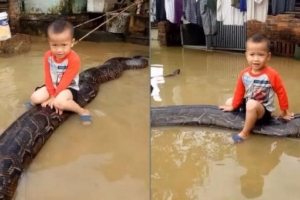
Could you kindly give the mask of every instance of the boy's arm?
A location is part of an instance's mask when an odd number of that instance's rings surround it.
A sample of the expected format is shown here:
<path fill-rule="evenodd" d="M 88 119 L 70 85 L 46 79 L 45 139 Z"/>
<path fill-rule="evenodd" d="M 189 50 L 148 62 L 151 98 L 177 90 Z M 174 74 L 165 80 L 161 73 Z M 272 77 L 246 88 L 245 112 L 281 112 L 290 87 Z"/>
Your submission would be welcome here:
<path fill-rule="evenodd" d="M 57 85 L 56 91 L 54 95 L 55 98 L 61 91 L 67 89 L 70 84 L 74 78 L 78 73 L 80 68 L 80 60 L 78 56 L 74 56 L 74 57 L 69 58 L 68 68 L 67 69 L 63 75 L 61 81 L 60 80 L 58 87 Z"/>
<path fill-rule="evenodd" d="M 238 108 L 238 106 L 242 103 L 244 96 L 245 92 L 245 88 L 242 80 L 242 75 L 244 74 L 243 72 L 239 75 L 238 79 L 234 94 L 232 102 L 232 106 L 234 109 Z"/>
<path fill-rule="evenodd" d="M 274 89 L 277 95 L 279 101 L 279 105 L 281 110 L 284 111 L 288 110 L 289 106 L 288 100 L 287 93 L 282 80 L 279 75 L 280 74 L 276 74 L 275 76 L 274 85 Z"/>
<path fill-rule="evenodd" d="M 44 56 L 44 76 L 46 88 L 50 96 L 53 96 L 55 93 L 55 88 L 54 88 L 50 72 L 50 66 L 48 60 L 49 57 L 49 53 L 46 53 Z"/>

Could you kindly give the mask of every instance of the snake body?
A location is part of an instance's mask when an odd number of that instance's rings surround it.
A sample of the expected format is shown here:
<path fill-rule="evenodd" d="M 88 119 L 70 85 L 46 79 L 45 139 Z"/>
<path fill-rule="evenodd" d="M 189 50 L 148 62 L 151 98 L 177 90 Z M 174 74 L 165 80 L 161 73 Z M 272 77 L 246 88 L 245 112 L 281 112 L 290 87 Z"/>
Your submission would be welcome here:
<path fill-rule="evenodd" d="M 206 126 L 222 128 L 232 129 L 237 131 L 242 130 L 245 120 L 245 114 L 241 112 L 224 112 L 216 106 L 210 105 L 174 105 L 176 106 L 154 107 L 151 108 L 151 127 L 166 126 Z M 253 133 L 271 136 L 291 137 L 298 138 L 300 137 L 300 114 L 295 114 L 295 118 L 291 121 L 287 121 L 283 119 L 277 119 L 274 117 L 268 122 L 264 124 L 260 125 L 255 125 L 251 132 Z"/>
<path fill-rule="evenodd" d="M 8 200 L 12 199 L 18 184 L 18 181 L 22 172 L 27 168 L 46 142 L 52 134 L 72 113 L 70 112 L 66 112 L 62 115 L 55 114 L 55 111 L 49 108 L 43 108 L 40 106 L 34 106 L 23 114 L 6 129 L 0 136 L 0 200 Z M 148 67 L 148 61 L 139 56 L 136 56 L 132 58 L 118 57 L 107 60 L 104 64 L 99 66 L 90 68 L 80 73 L 79 86 L 80 88 L 76 102 L 83 107 L 92 101 L 98 94 L 100 84 L 119 78 L 122 74 L 124 70 L 131 69 L 140 69 Z"/>

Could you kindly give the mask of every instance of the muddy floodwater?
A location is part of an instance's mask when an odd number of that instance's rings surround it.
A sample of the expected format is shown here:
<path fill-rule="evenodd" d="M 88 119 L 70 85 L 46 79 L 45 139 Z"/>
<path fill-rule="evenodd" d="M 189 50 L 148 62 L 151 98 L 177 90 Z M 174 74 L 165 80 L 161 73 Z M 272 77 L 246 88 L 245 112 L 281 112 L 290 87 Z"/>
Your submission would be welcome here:
<path fill-rule="evenodd" d="M 149 68 L 138 70 L 126 70 L 119 79 L 101 85 L 99 94 L 91 103 L 86 106 L 91 112 L 93 122 L 91 126 L 82 126 L 78 116 L 73 115 L 60 127 L 53 134 L 21 178 L 14 199 L 19 200 L 64 200 L 68 199 L 77 200 L 87 199 L 92 200 L 104 199 L 115 200 L 140 200 L 149 198 L 149 114 L 144 114 L 149 112 Z M 25 111 L 22 105 L 27 101 L 35 88 L 43 84 L 43 55 L 49 48 L 45 38 L 34 37 L 31 52 L 10 58 L 0 58 L 0 123 L 1 133 Z M 101 64 L 112 57 L 131 57 L 136 55 L 149 56 L 149 47 L 125 43 L 97 43 L 81 41 L 73 47 L 79 55 L 82 63 L 81 71 Z"/>
<path fill-rule="evenodd" d="M 300 140 L 293 139 L 269 137 L 254 135 L 243 144 L 235 145 L 223 143 L 236 132 L 229 130 L 201 127 L 156 127 L 151 129 L 151 155 L 151 192 L 152 200 L 241 200 L 246 199 L 265 200 L 269 199 L 276 200 L 286 199 L 291 200 L 298 200 L 300 195 L 299 185 L 300 175 Z M 234 53 L 185 49 L 178 47 L 161 47 L 153 41 L 151 56 L 152 63 L 151 76 L 170 73 L 179 68 L 181 72 L 180 76 L 164 78 L 155 78 L 151 81 L 154 88 L 151 99 L 151 106 L 183 105 L 192 104 L 200 104 L 218 105 L 224 103 L 226 99 L 232 96 L 239 73 L 247 64 L 243 53 Z M 290 103 L 290 111 L 300 114 L 300 78 L 300 61 L 289 58 L 273 57 L 268 64 L 274 68 L 280 73 L 286 87 Z M 277 98 L 275 108 L 279 111 Z"/>

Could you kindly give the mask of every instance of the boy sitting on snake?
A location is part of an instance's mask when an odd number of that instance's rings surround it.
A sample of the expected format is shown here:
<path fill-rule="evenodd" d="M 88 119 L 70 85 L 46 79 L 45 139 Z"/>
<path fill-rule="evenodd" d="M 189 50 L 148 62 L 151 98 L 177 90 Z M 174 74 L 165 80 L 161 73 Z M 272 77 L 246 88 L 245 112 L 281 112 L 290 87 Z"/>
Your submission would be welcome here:
<path fill-rule="evenodd" d="M 55 108 L 56 112 L 60 115 L 66 110 L 74 112 L 80 115 L 84 125 L 87 125 L 91 123 L 90 115 L 88 110 L 80 107 L 75 101 L 79 90 L 79 80 L 80 58 L 75 52 L 70 49 L 74 46 L 75 39 L 73 38 L 74 30 L 72 24 L 64 20 L 56 20 L 50 24 L 47 31 L 48 35 L 48 41 L 51 49 L 44 54 L 44 64 L 45 84 L 36 88 L 36 89 L 31 96 L 31 101 L 25 104 L 28 108 L 39 103 L 43 107 L 49 106 L 51 109 Z"/>
<path fill-rule="evenodd" d="M 248 39 L 246 45 L 246 58 L 249 66 L 240 72 L 233 98 L 229 98 L 223 106 L 218 107 L 224 111 L 230 111 L 239 110 L 246 113 L 245 124 L 243 129 L 240 133 L 233 136 L 233 141 L 236 143 L 244 141 L 245 139 L 249 137 L 251 129 L 254 127 L 255 123 L 263 123 L 271 119 L 272 112 L 275 111 L 274 101 L 275 93 L 277 94 L 281 111 L 279 116 L 287 120 L 293 119 L 293 113 L 288 113 L 289 105 L 287 94 L 280 76 L 277 71 L 266 65 L 267 61 L 271 59 L 270 42 L 263 34 L 256 34 Z"/>

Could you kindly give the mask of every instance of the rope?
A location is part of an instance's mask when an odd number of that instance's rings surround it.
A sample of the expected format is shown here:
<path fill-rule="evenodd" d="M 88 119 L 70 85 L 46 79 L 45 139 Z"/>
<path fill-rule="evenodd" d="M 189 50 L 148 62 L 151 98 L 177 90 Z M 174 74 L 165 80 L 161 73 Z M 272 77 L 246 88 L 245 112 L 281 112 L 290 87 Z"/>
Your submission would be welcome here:
<path fill-rule="evenodd" d="M 118 9 L 123 11 L 120 12 L 116 15 L 107 20 L 89 32 L 77 41 L 76 41 L 74 45 L 77 44 L 77 43 L 85 38 L 93 32 L 100 28 L 102 26 L 116 17 L 120 16 L 119 15 L 127 10 L 132 7 L 137 5 L 141 3 L 140 0 L 137 1 L 131 5 L 123 9 Z M 77 27 L 89 22 L 90 21 L 92 21 L 98 18 L 94 18 L 94 19 L 88 21 L 76 26 Z M 112 12 L 108 12 L 111 13 L 116 12 L 114 11 Z M 99 18 L 103 17 L 102 15 L 101 17 L 97 17 Z M 116 11 L 118 11 L 117 9 Z"/>
<path fill-rule="evenodd" d="M 113 13 L 123 10 L 123 8 L 116 10 L 109 12 L 108 12 L 105 14 L 95 18 L 89 20 L 83 23 L 79 24 L 73 27 L 76 28 L 83 25 L 87 23 L 95 20 L 100 19 L 105 16 L 111 13 Z"/>

